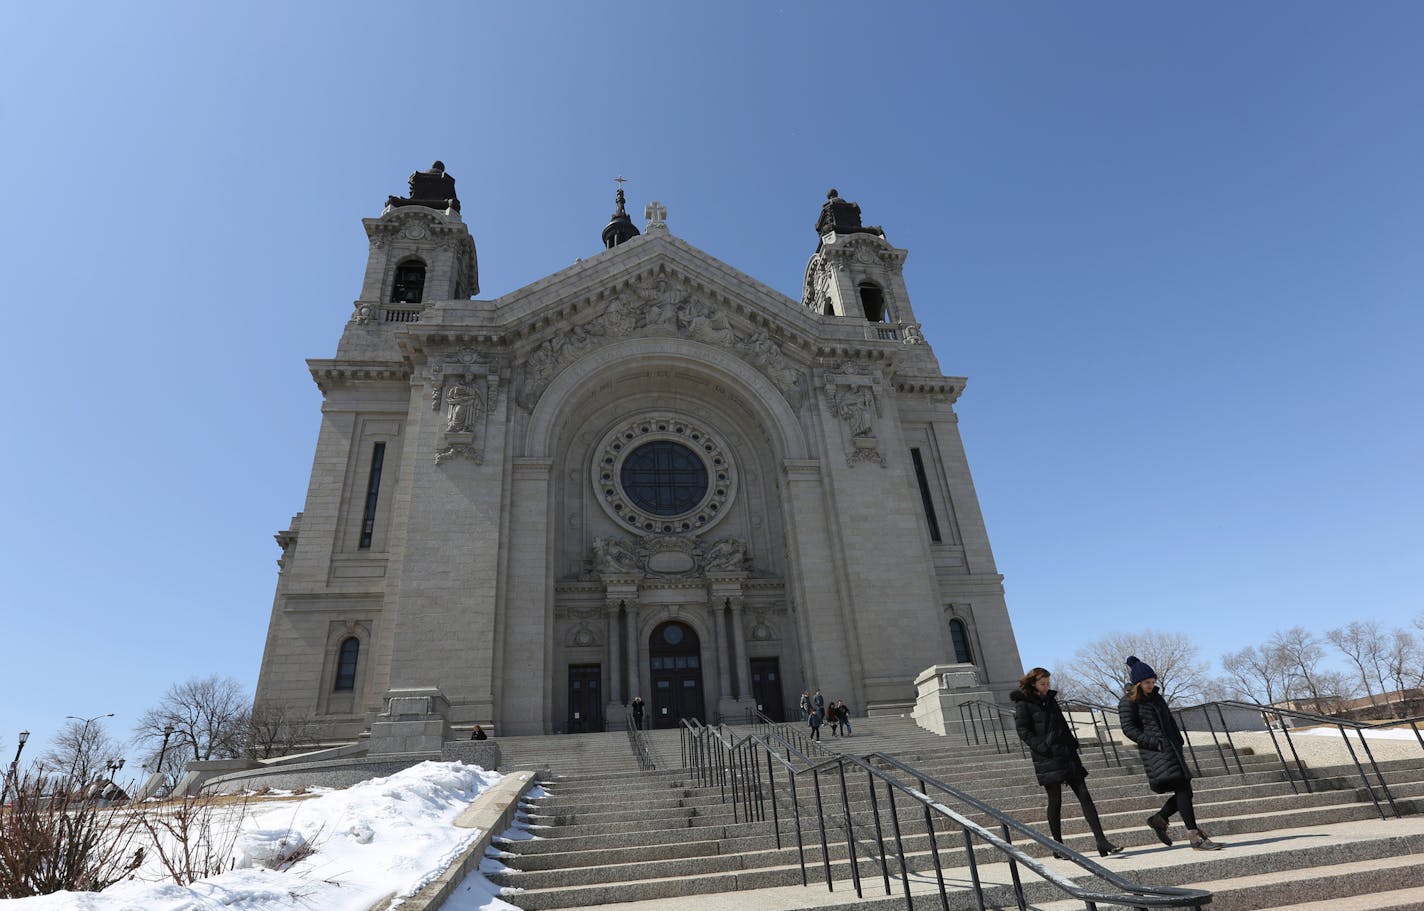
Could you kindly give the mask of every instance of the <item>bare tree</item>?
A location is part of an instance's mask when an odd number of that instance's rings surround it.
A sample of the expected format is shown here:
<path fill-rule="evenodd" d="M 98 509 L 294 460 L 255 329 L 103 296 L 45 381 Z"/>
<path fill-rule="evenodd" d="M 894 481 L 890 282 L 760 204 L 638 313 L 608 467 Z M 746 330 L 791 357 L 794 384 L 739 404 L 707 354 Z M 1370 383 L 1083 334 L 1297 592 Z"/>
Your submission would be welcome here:
<path fill-rule="evenodd" d="M 166 725 L 172 729 L 165 763 L 239 757 L 243 752 L 249 725 L 250 703 L 240 684 L 233 678 L 214 676 L 193 679 L 171 686 L 157 706 L 143 713 L 135 730 L 134 743 L 150 751 L 149 765 L 156 768 Z"/>
<path fill-rule="evenodd" d="M 87 720 L 69 719 L 55 737 L 48 751 L 39 760 L 56 774 L 68 776 L 69 786 L 81 788 L 99 775 L 109 761 L 119 756 L 121 752 L 119 744 L 109 735 L 102 719 Z"/>
<path fill-rule="evenodd" d="M 252 708 L 249 718 L 249 728 L 246 743 L 246 754 L 252 759 L 264 759 L 296 752 L 315 745 L 316 739 L 312 722 L 309 716 L 291 711 L 281 705 L 266 705 Z"/>
<path fill-rule="evenodd" d="M 1170 701 L 1186 704 L 1195 704 L 1215 695 L 1219 688 L 1200 659 L 1198 648 L 1186 634 L 1153 631 L 1142 633 L 1121 633 L 1110 635 L 1079 648 L 1072 659 L 1061 670 L 1063 680 L 1054 682 L 1070 684 L 1070 698 L 1115 705 L 1122 696 L 1129 682 L 1129 672 L 1125 663 L 1126 656 L 1135 655 L 1147 662 L 1156 672 L 1159 686 Z"/>
<path fill-rule="evenodd" d="M 1377 694 L 1382 695 L 1387 689 L 1384 664 L 1387 649 L 1385 635 L 1379 624 L 1373 621 L 1364 622 L 1356 620 L 1343 627 L 1330 630 L 1326 633 L 1327 640 L 1348 659 L 1353 666 L 1366 695 L 1373 704 L 1377 704 Z"/>
<path fill-rule="evenodd" d="M 1226 682 L 1235 696 L 1267 705 L 1273 704 L 1286 697 L 1289 681 L 1288 668 L 1280 649 L 1268 646 L 1248 646 L 1236 652 L 1224 654 L 1221 661 L 1226 677 Z"/>
<path fill-rule="evenodd" d="M 1277 650 L 1286 669 L 1288 685 L 1286 699 L 1305 704 L 1317 713 L 1324 713 L 1340 699 L 1341 695 L 1336 686 L 1338 682 L 1321 667 L 1326 653 L 1317 636 L 1301 627 L 1294 627 L 1288 630 L 1274 633 L 1268 646 Z"/>

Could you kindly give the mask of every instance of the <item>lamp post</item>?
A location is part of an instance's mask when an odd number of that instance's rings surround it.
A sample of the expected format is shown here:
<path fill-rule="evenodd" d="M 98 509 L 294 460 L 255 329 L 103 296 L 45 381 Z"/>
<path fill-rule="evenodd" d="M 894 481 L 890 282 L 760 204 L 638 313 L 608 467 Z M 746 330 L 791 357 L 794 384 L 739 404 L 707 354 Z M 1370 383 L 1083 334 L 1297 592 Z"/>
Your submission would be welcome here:
<path fill-rule="evenodd" d="M 69 776 L 72 785 L 75 777 L 81 755 L 85 758 L 85 777 L 88 778 L 88 762 L 86 754 L 89 748 L 88 731 L 90 725 L 101 718 L 114 717 L 114 713 L 110 712 L 87 718 L 82 718 L 78 716 L 66 716 L 66 719 L 82 721 L 83 725 L 75 752 Z"/>
<path fill-rule="evenodd" d="M 174 727 L 170 724 L 165 724 L 163 730 L 163 739 L 159 757 L 156 765 L 155 772 L 163 773 L 163 761 L 166 753 L 166 749 L 169 739 L 174 732 Z"/>
<path fill-rule="evenodd" d="M 7 771 L 3 788 L 0 788 L 0 804 L 3 804 L 11 786 L 18 781 L 18 761 L 30 734 L 27 730 L 22 730 L 18 736 L 18 744 L 15 756 Z"/>

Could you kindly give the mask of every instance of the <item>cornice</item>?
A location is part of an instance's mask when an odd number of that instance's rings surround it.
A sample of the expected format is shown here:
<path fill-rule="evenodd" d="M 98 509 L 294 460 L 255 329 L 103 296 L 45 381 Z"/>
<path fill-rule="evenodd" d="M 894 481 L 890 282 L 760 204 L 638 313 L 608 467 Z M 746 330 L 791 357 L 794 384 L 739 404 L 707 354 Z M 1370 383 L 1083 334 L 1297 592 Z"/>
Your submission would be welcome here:
<path fill-rule="evenodd" d="M 323 359 L 308 359 L 307 364 L 314 380 L 324 395 L 337 385 L 352 382 L 393 381 L 408 382 L 411 376 L 410 365 L 404 361 L 378 361 Z"/>

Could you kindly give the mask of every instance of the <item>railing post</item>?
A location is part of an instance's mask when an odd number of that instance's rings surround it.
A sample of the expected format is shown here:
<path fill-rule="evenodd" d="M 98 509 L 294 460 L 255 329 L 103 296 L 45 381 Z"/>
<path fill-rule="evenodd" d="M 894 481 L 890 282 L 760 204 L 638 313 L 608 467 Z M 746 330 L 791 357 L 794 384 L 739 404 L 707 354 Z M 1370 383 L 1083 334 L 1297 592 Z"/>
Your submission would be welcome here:
<path fill-rule="evenodd" d="M 875 824 L 877 845 L 879 850 L 880 861 L 886 896 L 891 894 L 888 866 L 885 850 L 883 826 L 880 819 L 875 788 L 874 776 L 871 770 L 867 767 L 867 789 L 872 808 L 872 813 Z"/>
<path fill-rule="evenodd" d="M 1192 762 L 1196 769 L 1197 778 L 1202 775 L 1200 764 L 1194 749 L 1189 732 L 1184 721 L 1183 714 L 1179 711 L 1175 713 L 1179 729 L 1182 733 L 1187 747 L 1190 753 Z"/>
<path fill-rule="evenodd" d="M 1363 748 L 1393 814 L 1397 819 L 1402 815 L 1393 797 L 1387 782 L 1373 756 L 1372 751 L 1368 745 L 1363 729 L 1357 728 L 1356 730 Z"/>
<path fill-rule="evenodd" d="M 1218 751 L 1219 757 L 1223 763 L 1224 770 L 1228 775 L 1230 772 L 1229 763 L 1217 737 L 1215 729 L 1210 720 L 1210 714 L 1207 706 L 1201 706 L 1204 720 L 1212 736 L 1212 740 Z"/>
<path fill-rule="evenodd" d="M 907 909 L 913 910 L 913 901 L 910 888 L 901 828 L 894 796 L 894 788 L 891 782 L 887 777 L 886 782 L 887 796 L 896 843 L 897 857 Z"/>
<path fill-rule="evenodd" d="M 813 786 L 815 791 L 816 805 L 821 841 L 821 848 L 823 856 L 823 865 L 828 891 L 834 891 L 830 866 L 828 838 L 825 823 L 825 814 L 819 779 L 819 770 L 813 766 L 811 770 L 813 775 Z"/>
<path fill-rule="evenodd" d="M 1284 717 L 1282 717 L 1282 732 L 1292 753 L 1293 758 L 1297 764 L 1297 766 L 1300 771 L 1302 782 L 1305 786 L 1308 793 L 1313 793 L 1313 788 L 1309 778 L 1305 772 L 1305 768 L 1299 757 L 1298 752 L 1294 745 L 1293 739 L 1290 734 L 1289 726 L 1286 725 Z"/>
<path fill-rule="evenodd" d="M 858 861 L 854 839 L 853 822 L 845 776 L 844 760 L 837 763 L 845 819 L 848 856 L 854 887 L 858 898 L 863 898 L 862 886 L 858 868 Z"/>
<path fill-rule="evenodd" d="M 1295 781 L 1295 777 L 1285 759 L 1268 714 L 1263 709 L 1260 713 L 1279 759 L 1282 763 L 1283 769 L 1295 795 L 1301 793 Z"/>
<path fill-rule="evenodd" d="M 1105 765 L 1109 764 L 1106 747 L 1104 733 L 1100 733 L 1097 717 L 1097 710 L 1091 706 L 1087 706 L 1093 728 L 1095 740 L 1097 739 L 1101 754 L 1104 761 Z M 1106 717 L 1104 717 L 1103 729 L 1106 730 Z"/>
<path fill-rule="evenodd" d="M 1026 911 L 1026 901 L 1016 859 L 1010 853 L 1008 860 L 1013 886 L 1018 906 L 1021 911 Z M 1012 836 L 1007 823 L 1002 823 L 1001 828 L 1002 837 L 1006 843 L 1012 844 Z"/>
<path fill-rule="evenodd" d="M 779 851 L 783 847 L 779 823 L 779 805 L 774 778 L 774 765 L 773 756 L 768 752 L 767 761 L 768 783 L 768 791 L 770 795 L 776 844 Z"/>
<path fill-rule="evenodd" d="M 933 817 L 927 802 L 922 802 L 929 843 L 942 904 L 942 911 L 949 911 L 942 864 L 939 854 L 937 839 L 934 830 Z M 928 795 L 927 783 L 922 779 L 917 779 L 921 795 Z"/>
<path fill-rule="evenodd" d="M 790 780 L 799 860 L 801 870 L 803 887 L 808 885 L 804 847 L 804 839 L 799 808 L 799 800 L 796 779 L 796 774 L 794 770 L 788 770 L 788 776 Z"/>
<path fill-rule="evenodd" d="M 1363 783 L 1381 818 L 1386 819 L 1387 817 L 1374 792 L 1374 788 L 1370 783 L 1367 775 L 1359 761 L 1358 757 L 1349 741 L 1344 724 L 1336 724 L 1340 732 Z"/>
<path fill-rule="evenodd" d="M 1233 739 L 1220 704 L 1218 701 L 1215 705 L 1220 723 L 1232 755 L 1236 762 L 1239 774 L 1244 777 L 1246 773 Z"/>
<path fill-rule="evenodd" d="M 971 832 L 966 828 L 962 830 L 967 861 L 969 868 L 977 906 L 980 911 L 986 911 L 982 884 L 979 876 Z M 940 881 L 941 892 L 944 896 L 944 885 L 943 880 L 941 876 Z M 947 911 L 947 902 L 944 909 Z"/>

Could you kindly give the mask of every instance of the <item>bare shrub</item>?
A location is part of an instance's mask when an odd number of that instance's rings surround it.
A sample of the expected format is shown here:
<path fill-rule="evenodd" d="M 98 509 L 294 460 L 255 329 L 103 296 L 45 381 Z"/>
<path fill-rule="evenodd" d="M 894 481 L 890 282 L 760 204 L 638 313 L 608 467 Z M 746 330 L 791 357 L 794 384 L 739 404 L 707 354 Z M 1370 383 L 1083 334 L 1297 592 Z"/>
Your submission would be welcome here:
<path fill-rule="evenodd" d="M 0 898 L 18 898 L 64 891 L 100 891 L 130 873 L 143 861 L 143 848 L 133 845 L 138 832 L 137 817 L 129 813 L 110 809 L 94 789 L 70 788 L 66 779 L 25 774 L 13 790 L 14 801 L 0 813 Z"/>
<path fill-rule="evenodd" d="M 232 870 L 236 862 L 234 847 L 241 828 L 240 821 L 246 810 L 245 798 L 235 806 L 229 801 L 220 801 L 215 794 L 179 797 L 164 803 L 148 805 L 138 817 L 139 823 L 148 834 L 162 866 L 177 884 L 185 885 Z M 237 814 L 237 820 L 227 820 L 226 815 Z"/>

